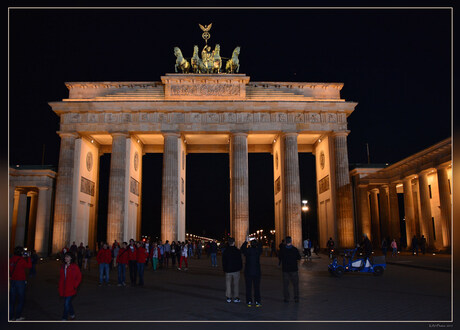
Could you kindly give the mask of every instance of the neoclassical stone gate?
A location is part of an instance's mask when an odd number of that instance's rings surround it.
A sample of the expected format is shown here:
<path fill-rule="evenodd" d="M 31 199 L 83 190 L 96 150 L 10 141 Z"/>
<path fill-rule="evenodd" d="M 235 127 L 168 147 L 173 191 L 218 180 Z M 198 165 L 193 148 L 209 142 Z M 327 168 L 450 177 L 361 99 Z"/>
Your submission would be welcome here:
<path fill-rule="evenodd" d="M 302 246 L 301 203 L 298 152 L 313 153 L 316 157 L 316 166 L 320 245 L 324 246 L 331 235 L 342 246 L 351 246 L 355 242 L 351 185 L 349 179 L 347 144 L 347 118 L 358 104 L 340 98 L 341 83 L 253 82 L 245 74 L 167 74 L 158 82 L 66 82 L 70 97 L 58 102 L 49 103 L 55 113 L 60 116 L 60 128 L 61 146 L 56 191 L 53 237 L 53 253 L 73 241 L 94 243 L 99 183 L 99 155 L 112 152 L 110 169 L 107 241 L 126 240 L 140 236 L 141 210 L 142 172 L 150 169 L 142 167 L 142 155 L 146 153 L 163 153 L 161 239 L 170 241 L 185 240 L 185 210 L 186 154 L 191 153 L 229 153 L 230 171 L 231 234 L 240 245 L 248 234 L 249 222 L 248 175 L 248 152 L 264 152 L 273 154 L 274 171 L 275 231 L 278 242 L 287 235 L 291 235 L 296 246 Z"/>

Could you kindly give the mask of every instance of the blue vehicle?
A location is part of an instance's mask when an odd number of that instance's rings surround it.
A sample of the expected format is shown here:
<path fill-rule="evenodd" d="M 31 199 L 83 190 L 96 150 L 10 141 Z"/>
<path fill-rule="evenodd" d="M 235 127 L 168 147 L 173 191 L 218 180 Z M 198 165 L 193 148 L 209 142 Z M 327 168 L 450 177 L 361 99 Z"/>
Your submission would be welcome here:
<path fill-rule="evenodd" d="M 357 248 L 352 249 L 345 249 L 344 252 L 343 261 L 342 265 L 340 265 L 337 258 L 334 258 L 331 264 L 329 264 L 328 269 L 331 274 L 337 277 L 341 277 L 345 272 L 357 272 L 372 273 L 376 276 L 381 276 L 386 268 L 385 256 L 378 256 L 372 257 L 372 261 L 370 258 L 358 257 L 356 256 L 357 252 Z"/>

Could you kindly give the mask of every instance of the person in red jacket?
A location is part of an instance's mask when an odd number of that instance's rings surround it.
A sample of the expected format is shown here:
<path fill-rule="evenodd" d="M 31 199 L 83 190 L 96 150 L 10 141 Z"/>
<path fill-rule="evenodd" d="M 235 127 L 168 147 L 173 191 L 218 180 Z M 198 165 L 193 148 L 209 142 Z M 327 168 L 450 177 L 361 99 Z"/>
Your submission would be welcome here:
<path fill-rule="evenodd" d="M 103 282 L 104 276 L 105 273 L 105 281 L 107 286 L 109 283 L 109 264 L 111 263 L 112 257 L 110 249 L 108 249 L 108 247 L 107 243 L 104 243 L 102 247 L 99 251 L 97 255 L 97 261 L 99 265 L 99 286 L 101 286 Z"/>
<path fill-rule="evenodd" d="M 125 282 L 126 272 L 126 267 L 129 261 L 127 243 L 123 241 L 122 246 L 118 252 L 116 260 L 118 269 L 118 286 L 126 286 Z"/>
<path fill-rule="evenodd" d="M 9 265 L 10 277 L 10 297 L 9 301 L 10 303 L 9 310 L 10 316 L 10 320 L 15 321 L 21 321 L 25 319 L 25 318 L 21 316 L 24 305 L 25 298 L 26 276 L 26 268 L 32 268 L 32 263 L 28 253 L 23 250 L 25 249 L 21 246 L 19 246 L 14 249 L 14 254 L 10 261 Z M 17 306 L 15 311 L 15 305 L 17 301 Z"/>
<path fill-rule="evenodd" d="M 71 300 L 76 295 L 78 287 L 80 283 L 82 278 L 80 269 L 75 263 L 75 255 L 71 252 L 67 252 L 64 257 L 64 265 L 60 268 L 59 291 L 59 295 L 64 298 L 64 310 L 62 318 L 62 321 L 67 321 L 69 317 L 72 321 L 75 319 L 75 314 L 73 306 Z"/>
<path fill-rule="evenodd" d="M 137 248 L 137 271 L 139 278 L 139 286 L 143 286 L 144 284 L 144 270 L 146 261 L 148 257 L 148 254 L 145 248 L 141 242 L 137 242 L 136 244 Z"/>
<path fill-rule="evenodd" d="M 128 256 L 129 268 L 130 276 L 131 286 L 135 286 L 136 285 L 137 273 L 137 254 L 136 247 L 135 243 L 133 239 L 130 239 L 130 243 L 127 249 L 128 249 Z"/>

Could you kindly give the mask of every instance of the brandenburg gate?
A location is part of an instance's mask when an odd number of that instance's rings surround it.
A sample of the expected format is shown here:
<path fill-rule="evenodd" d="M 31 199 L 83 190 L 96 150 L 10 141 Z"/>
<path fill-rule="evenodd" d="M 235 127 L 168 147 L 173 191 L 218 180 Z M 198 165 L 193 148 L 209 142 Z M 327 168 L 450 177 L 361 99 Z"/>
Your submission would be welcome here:
<path fill-rule="evenodd" d="M 140 236 L 141 212 L 141 202 L 142 172 L 150 170 L 142 167 L 142 155 L 146 153 L 163 153 L 161 230 L 161 240 L 177 241 L 185 239 L 185 213 L 186 155 L 190 153 L 229 153 L 230 173 L 231 234 L 241 245 L 249 231 L 248 153 L 272 153 L 274 168 L 273 178 L 274 188 L 276 241 L 280 242 L 287 235 L 292 236 L 294 245 L 302 246 L 301 203 L 298 152 L 313 153 L 316 157 L 316 168 L 320 241 L 322 247 L 332 235 L 340 246 L 351 246 L 355 243 L 352 196 L 349 175 L 347 144 L 347 119 L 358 103 L 346 101 L 339 96 L 343 83 L 250 82 L 250 77 L 244 74 L 200 73 L 174 73 L 164 75 L 156 82 L 66 82 L 70 97 L 58 102 L 48 103 L 60 118 L 60 132 L 61 142 L 55 200 L 53 236 L 53 253 L 72 242 L 94 242 L 98 195 L 99 155 L 111 152 L 110 176 L 109 180 L 107 241 L 126 241 Z"/>

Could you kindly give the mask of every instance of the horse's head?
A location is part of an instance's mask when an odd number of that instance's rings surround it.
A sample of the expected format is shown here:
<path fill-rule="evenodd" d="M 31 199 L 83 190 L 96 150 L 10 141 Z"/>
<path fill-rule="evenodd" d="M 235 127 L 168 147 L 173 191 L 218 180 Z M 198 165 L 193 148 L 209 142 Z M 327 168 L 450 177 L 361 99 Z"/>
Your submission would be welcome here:
<path fill-rule="evenodd" d="M 240 53 L 240 48 L 241 47 L 237 46 L 234 51 L 235 56 L 236 55 L 239 55 Z"/>
<path fill-rule="evenodd" d="M 220 52 L 220 45 L 218 44 L 216 44 L 214 52 L 216 53 L 214 54 L 219 54 Z"/>
<path fill-rule="evenodd" d="M 182 54 L 180 48 L 176 47 L 174 47 L 174 54 L 176 57 L 181 56 L 182 56 Z"/>
<path fill-rule="evenodd" d="M 194 54 L 194 56 L 198 54 L 199 48 L 196 44 L 194 47 L 193 56 Z"/>

